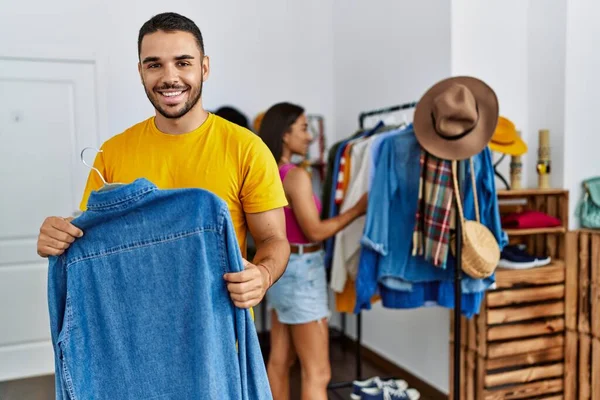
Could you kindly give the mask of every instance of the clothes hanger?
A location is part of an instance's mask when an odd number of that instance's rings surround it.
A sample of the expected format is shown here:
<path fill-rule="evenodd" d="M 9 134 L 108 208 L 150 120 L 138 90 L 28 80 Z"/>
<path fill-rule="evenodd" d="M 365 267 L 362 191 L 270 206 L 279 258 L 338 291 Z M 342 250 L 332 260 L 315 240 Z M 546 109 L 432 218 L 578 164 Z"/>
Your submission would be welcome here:
<path fill-rule="evenodd" d="M 100 171 L 92 165 L 90 165 L 86 162 L 84 158 L 84 154 L 86 150 L 95 150 L 98 154 L 104 151 L 93 147 L 86 147 L 81 151 L 80 156 L 81 160 L 84 165 L 93 170 L 99 175 L 104 185 L 98 190 L 98 192 L 110 190 L 120 186 L 125 185 L 122 183 L 108 183 L 105 179 Z"/>

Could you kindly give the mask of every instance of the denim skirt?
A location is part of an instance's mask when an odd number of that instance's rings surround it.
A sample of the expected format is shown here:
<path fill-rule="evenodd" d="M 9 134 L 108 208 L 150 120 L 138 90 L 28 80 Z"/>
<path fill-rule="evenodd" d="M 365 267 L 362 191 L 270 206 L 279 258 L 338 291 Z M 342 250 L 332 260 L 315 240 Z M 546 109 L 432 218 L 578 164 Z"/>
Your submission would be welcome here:
<path fill-rule="evenodd" d="M 322 250 L 313 253 L 297 254 L 291 254 L 286 270 L 279 280 L 266 293 L 268 308 L 275 310 L 279 321 L 285 324 L 301 324 L 320 320 L 324 318 L 329 318 L 330 314 L 328 303 L 328 297 L 326 275 L 324 263 L 324 251 Z"/>

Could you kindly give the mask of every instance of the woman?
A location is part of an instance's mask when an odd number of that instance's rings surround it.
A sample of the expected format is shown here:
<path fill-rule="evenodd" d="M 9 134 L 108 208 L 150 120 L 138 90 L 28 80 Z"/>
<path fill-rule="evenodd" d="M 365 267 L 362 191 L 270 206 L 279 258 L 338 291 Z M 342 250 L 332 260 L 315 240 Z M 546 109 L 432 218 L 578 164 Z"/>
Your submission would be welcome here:
<path fill-rule="evenodd" d="M 267 369 L 274 400 L 289 400 L 289 372 L 297 357 L 300 361 L 302 381 L 302 399 L 318 400 L 327 399 L 327 386 L 331 376 L 328 347 L 328 307 L 326 273 L 324 266 L 324 253 L 320 242 L 334 235 L 366 212 L 367 202 L 366 194 L 350 209 L 336 217 L 321 221 L 319 216 L 321 205 L 313 190 L 309 172 L 289 162 L 293 155 L 305 156 L 312 138 L 307 129 L 307 119 L 301 107 L 287 103 L 280 103 L 273 106 L 265 113 L 260 126 L 259 135 L 271 150 L 279 165 L 280 174 L 289 205 L 285 209 L 287 235 L 291 249 L 290 259 L 285 274 L 267 291 L 267 301 L 272 308 L 271 349 Z"/>

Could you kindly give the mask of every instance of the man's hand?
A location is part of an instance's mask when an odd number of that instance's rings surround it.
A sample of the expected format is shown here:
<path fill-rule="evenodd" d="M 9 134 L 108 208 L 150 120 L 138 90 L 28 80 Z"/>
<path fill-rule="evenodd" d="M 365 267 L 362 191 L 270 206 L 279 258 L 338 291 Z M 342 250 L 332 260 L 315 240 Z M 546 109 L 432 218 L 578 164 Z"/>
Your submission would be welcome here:
<path fill-rule="evenodd" d="M 48 217 L 41 226 L 37 244 L 37 252 L 39 256 L 44 257 L 61 255 L 75 240 L 77 238 L 83 236 L 83 232 L 72 224 L 70 222 L 74 219 L 71 217 L 67 218 L 55 217 Z"/>
<path fill-rule="evenodd" d="M 224 274 L 224 279 L 228 282 L 227 287 L 231 297 L 235 305 L 240 308 L 250 308 L 256 306 L 263 298 L 267 290 L 271 284 L 271 279 L 268 270 L 263 265 L 254 265 L 243 258 L 244 266 L 244 271 L 233 273 Z"/>

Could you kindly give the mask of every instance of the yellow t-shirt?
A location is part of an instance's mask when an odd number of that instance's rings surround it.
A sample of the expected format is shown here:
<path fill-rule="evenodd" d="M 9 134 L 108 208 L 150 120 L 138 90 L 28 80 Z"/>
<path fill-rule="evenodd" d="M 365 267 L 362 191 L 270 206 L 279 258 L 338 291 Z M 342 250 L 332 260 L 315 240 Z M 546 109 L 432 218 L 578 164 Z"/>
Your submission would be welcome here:
<path fill-rule="evenodd" d="M 111 138 L 102 145 L 102 152 L 97 155 L 94 165 L 109 183 L 130 183 L 139 178 L 146 178 L 160 189 L 201 188 L 212 192 L 227 203 L 242 254 L 246 258 L 247 244 L 247 228 L 245 213 L 258 213 L 285 206 L 287 202 L 275 159 L 260 137 L 250 131 L 213 114 L 209 114 L 208 118 L 200 127 L 188 133 L 175 135 L 162 133 L 155 125 L 154 116 Z M 91 170 L 80 207 L 84 212 L 91 191 L 99 189 L 104 184 L 96 172 Z"/>

